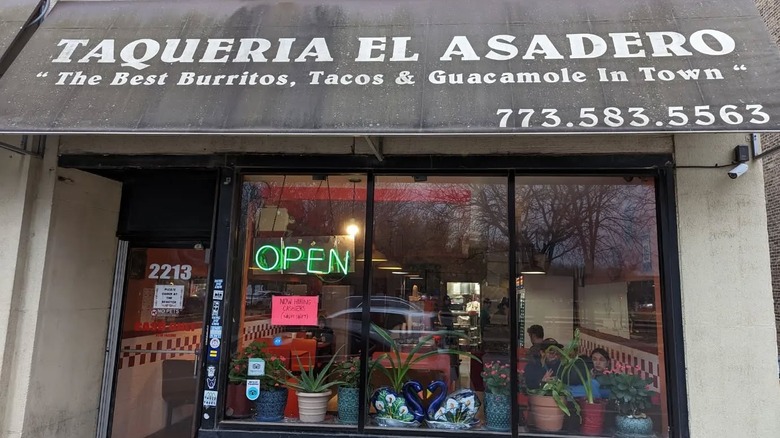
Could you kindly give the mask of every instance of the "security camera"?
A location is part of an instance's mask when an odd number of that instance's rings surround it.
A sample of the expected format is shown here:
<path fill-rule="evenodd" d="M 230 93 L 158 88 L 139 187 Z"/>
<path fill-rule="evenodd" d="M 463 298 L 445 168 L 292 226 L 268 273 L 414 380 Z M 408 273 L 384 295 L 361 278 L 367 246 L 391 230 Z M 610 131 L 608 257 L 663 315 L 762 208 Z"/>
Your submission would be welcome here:
<path fill-rule="evenodd" d="M 740 164 L 731 169 L 728 173 L 728 175 L 731 179 L 735 179 L 742 175 L 748 171 L 749 167 L 747 163 L 740 163 Z"/>

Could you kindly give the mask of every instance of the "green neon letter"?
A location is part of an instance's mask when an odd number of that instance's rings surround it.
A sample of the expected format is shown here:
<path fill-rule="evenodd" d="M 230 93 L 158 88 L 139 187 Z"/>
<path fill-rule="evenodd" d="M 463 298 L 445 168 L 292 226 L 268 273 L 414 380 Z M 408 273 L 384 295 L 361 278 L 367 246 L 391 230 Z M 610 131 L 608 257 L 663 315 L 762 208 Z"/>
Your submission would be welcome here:
<path fill-rule="evenodd" d="M 350 251 L 346 251 L 344 262 L 342 265 L 337 249 L 331 248 L 329 252 L 329 268 L 332 273 L 334 270 L 334 264 L 335 266 L 335 270 L 346 275 L 348 272 Z"/>
<path fill-rule="evenodd" d="M 291 263 L 299 261 L 303 259 L 304 252 L 300 248 L 292 246 L 286 246 L 283 251 L 284 256 L 283 269 L 288 270 L 291 264 Z M 293 256 L 290 254 L 297 251 L 297 255 Z"/>
<path fill-rule="evenodd" d="M 257 250 L 255 258 L 256 265 L 263 271 L 270 271 L 279 270 L 279 266 L 281 261 L 281 257 L 280 252 L 277 248 L 271 245 L 264 245 Z M 265 259 L 265 252 L 272 251 L 275 255 L 275 260 L 272 266 L 268 266 Z"/>
<path fill-rule="evenodd" d="M 324 261 L 325 259 L 324 255 L 325 251 L 321 248 L 309 248 L 308 252 L 307 263 L 307 271 L 311 273 L 325 274 L 329 274 L 329 271 L 318 271 L 313 268 L 313 262 L 320 261 Z M 319 257 L 315 256 L 314 253 L 319 253 L 322 255 Z"/>

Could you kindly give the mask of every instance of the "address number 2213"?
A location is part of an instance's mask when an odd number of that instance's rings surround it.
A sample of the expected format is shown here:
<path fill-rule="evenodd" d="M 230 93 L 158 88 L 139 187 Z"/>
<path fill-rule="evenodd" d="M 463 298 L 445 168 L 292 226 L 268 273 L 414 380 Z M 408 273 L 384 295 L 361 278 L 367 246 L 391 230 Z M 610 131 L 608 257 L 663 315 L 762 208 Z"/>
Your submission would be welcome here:
<path fill-rule="evenodd" d="M 149 279 L 163 279 L 186 280 L 190 280 L 192 275 L 192 265 L 179 265 L 161 264 L 154 263 L 148 266 L 150 272 L 148 276 Z"/>

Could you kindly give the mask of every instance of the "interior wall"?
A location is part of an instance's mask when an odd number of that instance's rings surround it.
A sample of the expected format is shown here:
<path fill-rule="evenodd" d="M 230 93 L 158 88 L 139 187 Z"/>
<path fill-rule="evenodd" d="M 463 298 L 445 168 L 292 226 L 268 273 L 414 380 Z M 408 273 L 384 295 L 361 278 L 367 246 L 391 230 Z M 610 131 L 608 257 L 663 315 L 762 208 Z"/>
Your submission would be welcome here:
<path fill-rule="evenodd" d="M 559 343 L 566 344 L 573 336 L 573 277 L 567 276 L 539 275 L 525 275 L 524 279 L 526 304 L 525 311 L 525 325 L 526 329 L 532 325 L 537 324 L 542 325 L 546 337 L 555 338 Z M 529 348 L 531 344 L 526 331 L 524 345 Z"/>
<path fill-rule="evenodd" d="M 71 169 L 57 169 L 57 178 L 52 202 L 50 227 L 37 314 L 37 323 L 30 371 L 29 390 L 22 437 L 94 437 L 100 395 L 109 311 L 112 289 L 117 238 L 115 237 L 121 192 L 121 184 L 91 174 Z"/>
<path fill-rule="evenodd" d="M 681 166 L 704 166 L 731 162 L 735 145 L 751 143 L 746 135 L 680 135 L 675 137 L 676 151 L 677 203 L 682 310 L 690 431 L 693 438 L 742 436 L 749 437 L 775 437 L 780 428 L 780 388 L 778 384 L 777 345 L 772 296 L 766 210 L 761 166 L 752 162 L 746 174 L 733 180 L 727 176 L 728 168 L 681 168 Z"/>
<path fill-rule="evenodd" d="M 585 328 L 630 339 L 628 306 L 627 299 L 627 282 L 622 282 L 590 285 L 578 288 L 578 301 L 580 325 Z"/>

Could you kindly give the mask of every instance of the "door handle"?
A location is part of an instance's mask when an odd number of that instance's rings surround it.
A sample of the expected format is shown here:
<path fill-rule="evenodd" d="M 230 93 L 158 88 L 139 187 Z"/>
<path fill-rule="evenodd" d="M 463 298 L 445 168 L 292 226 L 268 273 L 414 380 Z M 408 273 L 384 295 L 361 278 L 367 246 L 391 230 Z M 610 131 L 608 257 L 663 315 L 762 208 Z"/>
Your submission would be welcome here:
<path fill-rule="evenodd" d="M 194 350 L 194 355 L 196 356 L 196 360 L 194 362 L 193 377 L 197 377 L 198 373 L 198 370 L 200 365 L 201 353 L 199 349 L 195 349 L 197 350 Z"/>

